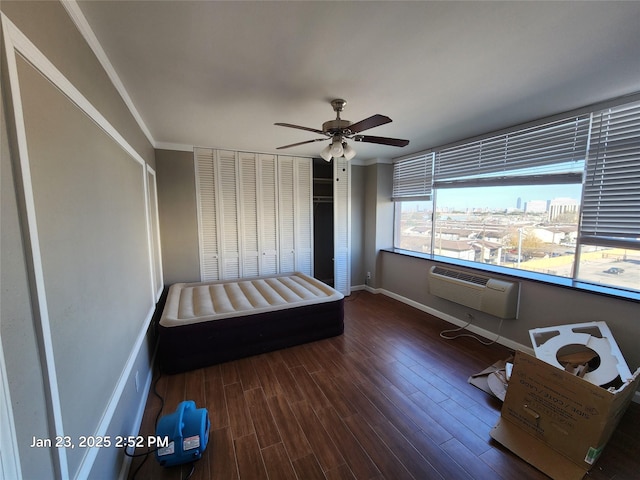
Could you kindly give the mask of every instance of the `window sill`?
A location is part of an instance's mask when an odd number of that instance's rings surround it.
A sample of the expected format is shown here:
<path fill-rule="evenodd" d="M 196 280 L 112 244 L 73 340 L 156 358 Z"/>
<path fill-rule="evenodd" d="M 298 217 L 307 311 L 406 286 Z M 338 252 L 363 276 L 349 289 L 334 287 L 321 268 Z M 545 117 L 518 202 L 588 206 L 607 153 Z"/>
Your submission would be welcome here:
<path fill-rule="evenodd" d="M 428 254 L 393 248 L 386 248 L 381 251 L 395 254 L 418 258 L 444 264 L 453 265 L 471 269 L 481 272 L 490 272 L 506 276 L 517 279 L 523 279 L 580 291 L 613 297 L 618 299 L 636 302 L 640 303 L 640 292 L 634 292 L 627 290 L 579 281 L 569 278 L 543 274 L 524 270 L 517 270 L 496 265 L 485 264 L 435 255 Z"/>

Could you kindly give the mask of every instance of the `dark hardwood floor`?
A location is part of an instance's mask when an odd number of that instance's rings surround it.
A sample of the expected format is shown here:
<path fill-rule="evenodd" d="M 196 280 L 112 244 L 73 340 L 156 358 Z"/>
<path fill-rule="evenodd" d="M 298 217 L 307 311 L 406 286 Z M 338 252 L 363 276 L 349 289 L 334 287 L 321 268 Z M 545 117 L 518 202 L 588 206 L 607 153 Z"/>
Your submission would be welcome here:
<path fill-rule="evenodd" d="M 452 325 L 387 297 L 360 291 L 345 299 L 345 332 L 342 336 L 158 379 L 157 390 L 165 399 L 163 415 L 173 412 L 180 401 L 189 399 L 208 409 L 211 425 L 209 444 L 202 459 L 196 462 L 191 478 L 228 480 L 285 479 L 443 479 L 531 480 L 548 478 L 490 438 L 489 432 L 500 415 L 501 402 L 467 383 L 469 376 L 510 355 L 509 350 L 499 345 L 486 346 L 466 337 L 447 342 L 438 333 Z M 640 479 L 640 405 L 632 404 L 603 454 L 586 478 L 623 480 Z M 162 468 L 152 455 L 135 474 L 136 479 L 183 479 L 190 474 L 190 466 Z M 140 435 L 155 435 L 155 419 L 162 403 L 150 392 Z M 130 471 L 130 479 L 143 460 L 134 458 Z"/>

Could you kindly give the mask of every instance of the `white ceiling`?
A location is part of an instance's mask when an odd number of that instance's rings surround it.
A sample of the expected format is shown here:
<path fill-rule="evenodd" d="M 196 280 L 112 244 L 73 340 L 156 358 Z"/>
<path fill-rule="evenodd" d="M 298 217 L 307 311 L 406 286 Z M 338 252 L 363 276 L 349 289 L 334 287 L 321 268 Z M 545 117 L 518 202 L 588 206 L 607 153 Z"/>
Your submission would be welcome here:
<path fill-rule="evenodd" d="M 318 138 L 317 134 L 272 125 L 281 122 L 321 129 L 322 122 L 336 118 L 328 101 L 338 97 L 349 101 L 342 117 L 354 122 L 378 113 L 392 117 L 393 123 L 367 130 L 366 134 L 410 139 L 410 144 L 403 148 L 356 143 L 357 160 L 388 159 L 627 94 L 640 91 L 640 2 L 592 2 L 322 1 L 277 2 L 263 1 L 81 1 L 77 2 L 158 147 L 173 145 L 200 146 L 275 153 L 278 146 Z M 316 155 L 324 144 L 315 143 L 284 150 L 291 155 Z"/>

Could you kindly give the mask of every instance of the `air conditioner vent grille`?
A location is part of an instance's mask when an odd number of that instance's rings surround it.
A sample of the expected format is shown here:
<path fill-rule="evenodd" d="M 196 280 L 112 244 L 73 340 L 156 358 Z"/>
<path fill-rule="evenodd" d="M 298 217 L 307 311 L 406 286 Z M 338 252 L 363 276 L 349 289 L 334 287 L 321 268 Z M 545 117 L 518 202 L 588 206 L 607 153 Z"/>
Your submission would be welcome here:
<path fill-rule="evenodd" d="M 453 270 L 448 269 L 440 267 L 434 267 L 433 272 L 434 273 L 444 276 L 476 284 L 483 286 L 486 286 L 490 279 L 486 277 L 476 276 L 465 272 Z"/>

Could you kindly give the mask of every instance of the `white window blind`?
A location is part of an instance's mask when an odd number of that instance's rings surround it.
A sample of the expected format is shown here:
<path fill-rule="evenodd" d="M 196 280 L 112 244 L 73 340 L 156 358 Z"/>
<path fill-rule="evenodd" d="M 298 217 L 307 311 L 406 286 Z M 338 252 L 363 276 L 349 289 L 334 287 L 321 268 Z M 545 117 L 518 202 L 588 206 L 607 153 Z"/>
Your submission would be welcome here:
<path fill-rule="evenodd" d="M 393 200 L 403 200 L 407 201 L 416 200 L 431 200 L 432 173 L 433 167 L 433 153 L 428 154 L 402 160 L 394 163 L 393 174 L 393 191 L 392 196 Z"/>
<path fill-rule="evenodd" d="M 583 207 L 581 229 L 581 242 L 606 246 L 608 238 L 629 243 L 636 246 L 640 245 L 640 101 L 593 113 L 593 117 L 586 178 L 583 193 Z"/>
<path fill-rule="evenodd" d="M 515 180 L 521 176 L 527 183 L 555 183 L 578 182 L 582 180 L 589 130 L 589 114 L 555 121 L 438 150 L 435 159 L 434 178 L 436 185 L 443 186 L 447 183 L 478 181 L 489 181 L 499 179 L 501 184 L 507 184 L 511 178 L 513 184 L 522 183 Z"/>

